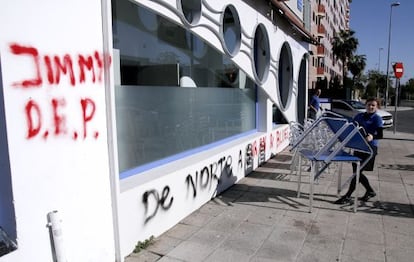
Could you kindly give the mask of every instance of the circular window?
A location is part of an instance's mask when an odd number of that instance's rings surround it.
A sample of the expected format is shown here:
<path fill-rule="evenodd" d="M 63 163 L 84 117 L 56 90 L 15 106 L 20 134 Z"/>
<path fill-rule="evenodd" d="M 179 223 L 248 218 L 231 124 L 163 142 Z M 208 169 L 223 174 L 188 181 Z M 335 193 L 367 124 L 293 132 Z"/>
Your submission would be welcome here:
<path fill-rule="evenodd" d="M 179 5 L 180 10 L 181 9 L 185 22 L 191 25 L 194 25 L 198 23 L 200 19 L 201 15 L 201 7 L 202 5 L 201 0 L 180 0 L 178 1 Z"/>
<path fill-rule="evenodd" d="M 221 29 L 223 45 L 224 45 L 224 49 L 230 56 L 234 56 L 239 50 L 241 43 L 241 29 L 239 17 L 236 8 L 232 5 L 228 5 L 225 9 L 224 13 L 222 17 L 222 25 Z"/>
<path fill-rule="evenodd" d="M 260 82 L 263 82 L 267 78 L 270 65 L 270 51 L 269 38 L 266 30 L 264 24 L 259 24 L 256 28 L 254 39 L 253 47 L 254 57 L 254 70 L 256 79 Z"/>
<path fill-rule="evenodd" d="M 292 84 L 293 78 L 293 67 L 291 50 L 288 44 L 284 43 L 281 49 L 278 70 L 278 88 L 280 100 L 282 107 L 286 108 L 288 102 L 293 88 Z"/>

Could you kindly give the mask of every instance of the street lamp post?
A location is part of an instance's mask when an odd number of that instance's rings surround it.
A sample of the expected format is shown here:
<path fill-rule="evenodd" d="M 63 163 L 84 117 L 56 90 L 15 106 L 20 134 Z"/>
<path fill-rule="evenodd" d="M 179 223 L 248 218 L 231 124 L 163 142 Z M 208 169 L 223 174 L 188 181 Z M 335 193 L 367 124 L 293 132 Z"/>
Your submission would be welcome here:
<path fill-rule="evenodd" d="M 379 49 L 378 65 L 378 73 L 380 73 L 380 69 L 381 57 L 381 52 L 383 49 L 381 46 Z"/>
<path fill-rule="evenodd" d="M 389 27 L 388 46 L 387 60 L 386 75 L 386 82 L 385 99 L 385 103 L 384 107 L 387 108 L 388 95 L 389 83 L 389 67 L 390 51 L 391 33 L 392 12 L 392 8 L 400 5 L 400 3 L 399 2 L 395 2 L 391 4 L 390 10 Z"/>
<path fill-rule="evenodd" d="M 381 67 L 380 68 L 381 58 L 381 52 L 383 49 L 381 46 L 379 49 L 378 64 L 378 75 L 382 74 L 381 73 L 380 69 Z M 377 84 L 377 98 L 379 98 L 379 87 Z"/>

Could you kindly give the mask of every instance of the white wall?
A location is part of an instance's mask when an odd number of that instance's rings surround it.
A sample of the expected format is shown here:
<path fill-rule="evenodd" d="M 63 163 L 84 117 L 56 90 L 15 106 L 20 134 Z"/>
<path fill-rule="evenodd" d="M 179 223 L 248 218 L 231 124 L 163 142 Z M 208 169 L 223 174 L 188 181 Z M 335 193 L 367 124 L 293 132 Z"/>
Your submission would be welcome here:
<path fill-rule="evenodd" d="M 15 1 L 1 1 L 0 6 L 0 49 L 5 111 L 16 223 L 18 250 L 2 257 L 1 261 L 52 261 L 52 255 L 47 216 L 49 212 L 57 210 L 61 219 L 63 244 L 68 261 L 115 261 L 115 254 L 108 155 L 105 92 L 102 70 L 103 47 L 101 1 L 97 0 L 89 0 L 55 1 L 51 0 L 31 1 L 19 0 Z M 54 59 L 72 61 L 73 78 L 70 73 L 69 67 L 59 73 Z M 78 62 L 80 56 L 91 61 L 92 68 L 85 67 L 83 71 Z M 85 74 L 82 80 L 82 70 Z"/>

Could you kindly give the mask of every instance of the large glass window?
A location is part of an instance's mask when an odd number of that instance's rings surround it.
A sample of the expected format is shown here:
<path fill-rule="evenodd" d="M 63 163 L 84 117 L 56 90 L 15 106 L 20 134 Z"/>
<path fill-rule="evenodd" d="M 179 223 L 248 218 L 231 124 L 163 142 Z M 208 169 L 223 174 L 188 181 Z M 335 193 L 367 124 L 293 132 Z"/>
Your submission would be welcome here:
<path fill-rule="evenodd" d="M 113 4 L 113 30 L 114 48 L 119 50 L 119 58 L 114 57 L 120 65 L 120 85 L 115 85 L 118 140 L 119 164 L 121 172 L 138 167 L 144 167 L 156 161 L 162 161 L 190 150 L 197 150 L 201 147 L 251 131 L 256 129 L 256 91 L 254 82 L 250 79 L 225 55 L 212 48 L 203 40 L 182 27 L 147 9 L 126 0 L 115 0 Z"/>

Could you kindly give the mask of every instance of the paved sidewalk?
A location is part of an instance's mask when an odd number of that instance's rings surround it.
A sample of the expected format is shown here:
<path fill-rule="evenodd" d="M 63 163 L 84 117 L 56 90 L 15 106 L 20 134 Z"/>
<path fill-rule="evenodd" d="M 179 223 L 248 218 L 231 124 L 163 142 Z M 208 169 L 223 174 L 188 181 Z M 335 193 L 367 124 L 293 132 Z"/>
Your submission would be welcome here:
<path fill-rule="evenodd" d="M 325 174 L 315 187 L 314 206 L 312 213 L 308 213 L 308 180 L 304 176 L 301 197 L 296 198 L 297 176 L 289 174 L 291 155 L 289 151 L 282 152 L 219 196 L 209 202 L 158 238 L 145 250 L 127 257 L 126 262 L 145 261 L 186 261 L 190 262 L 205 261 L 217 262 L 224 261 L 251 262 L 268 261 L 326 261 L 397 262 L 414 262 L 414 135 L 387 130 L 384 134 L 385 138 L 381 141 L 374 171 L 365 173 L 378 195 L 366 203 L 361 203 L 357 213 L 353 213 L 351 205 L 339 206 L 331 203 L 336 200 L 336 176 Z M 344 177 L 352 171 L 350 165 L 344 165 Z M 365 192 L 360 186 L 360 196 Z"/>

